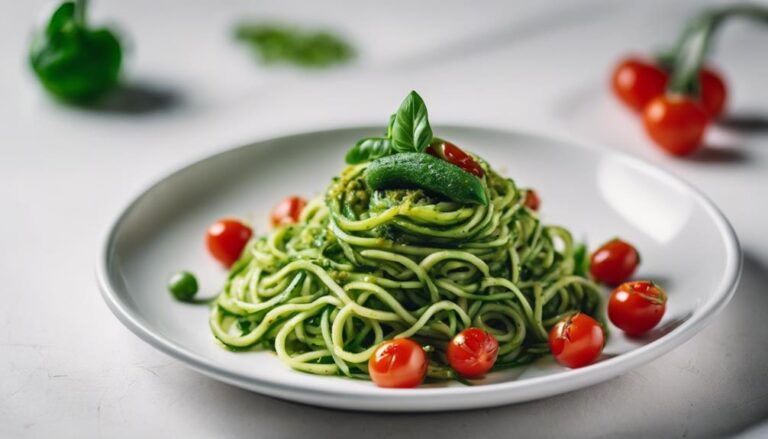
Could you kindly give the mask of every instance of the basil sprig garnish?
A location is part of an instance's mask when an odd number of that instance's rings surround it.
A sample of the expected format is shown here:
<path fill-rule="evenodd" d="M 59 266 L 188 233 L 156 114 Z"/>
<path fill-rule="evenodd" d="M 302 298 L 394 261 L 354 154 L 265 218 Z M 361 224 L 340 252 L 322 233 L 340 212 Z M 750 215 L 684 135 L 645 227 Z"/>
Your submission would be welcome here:
<path fill-rule="evenodd" d="M 396 113 L 390 117 L 386 137 L 375 137 L 361 139 L 347 154 L 345 158 L 348 164 L 357 164 L 397 153 L 408 152 L 416 152 L 421 153 L 425 151 L 433 139 L 433 133 L 429 123 L 426 105 L 421 97 L 414 90 L 404 99 Z"/>

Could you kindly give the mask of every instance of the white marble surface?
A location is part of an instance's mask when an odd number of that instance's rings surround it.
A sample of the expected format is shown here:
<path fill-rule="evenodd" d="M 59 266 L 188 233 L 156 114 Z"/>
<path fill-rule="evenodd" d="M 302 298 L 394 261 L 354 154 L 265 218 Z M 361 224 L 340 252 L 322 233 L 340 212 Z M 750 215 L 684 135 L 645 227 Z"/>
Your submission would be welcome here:
<path fill-rule="evenodd" d="M 93 19 L 118 22 L 131 41 L 127 76 L 133 83 L 165 92 L 164 105 L 144 111 L 93 112 L 62 107 L 43 96 L 23 62 L 30 28 L 41 16 L 44 2 L 0 0 L 0 298 L 0 437 L 151 437 L 167 434 L 183 437 L 405 437 L 411 435 L 443 437 L 692 437 L 742 434 L 756 438 L 768 433 L 759 426 L 768 415 L 767 344 L 768 280 L 768 144 L 767 31 L 747 24 L 728 25 L 713 62 L 725 69 L 732 88 L 731 114 L 764 121 L 751 128 L 719 127 L 711 131 L 708 150 L 689 160 L 674 160 L 657 151 L 644 137 L 637 120 L 619 107 L 607 92 L 606 77 L 614 60 L 622 53 L 654 47 L 671 40 L 683 19 L 705 2 L 646 1 L 516 2 L 421 1 L 357 2 L 350 0 L 327 2 L 181 1 L 93 1 Z M 121 326 L 102 302 L 92 275 L 98 247 L 108 222 L 130 198 L 151 181 L 192 158 L 272 135 L 328 127 L 377 122 L 413 87 L 426 98 L 435 121 L 467 123 L 577 136 L 637 155 L 691 181 L 711 197 L 732 221 L 745 249 L 743 280 L 733 301 L 712 325 L 679 349 L 627 375 L 586 390 L 531 403 L 469 412 L 420 415 L 385 415 L 331 411 L 289 403 L 257 395 L 205 378 L 149 347 Z M 308 73 L 260 68 L 228 36 L 232 22 L 249 17 L 266 17 L 335 26 L 357 42 L 362 54 L 353 65 L 329 72 Z"/>

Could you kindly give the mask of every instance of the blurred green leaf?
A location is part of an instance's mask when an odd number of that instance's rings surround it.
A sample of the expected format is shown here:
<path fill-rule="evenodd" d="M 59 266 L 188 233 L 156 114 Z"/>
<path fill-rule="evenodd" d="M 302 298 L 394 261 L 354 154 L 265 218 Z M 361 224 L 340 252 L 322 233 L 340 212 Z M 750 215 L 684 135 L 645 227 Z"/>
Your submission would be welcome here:
<path fill-rule="evenodd" d="M 78 11 L 77 8 L 85 8 L 84 3 L 65 2 L 56 9 L 44 30 L 39 31 L 35 37 L 31 46 L 29 58 L 31 66 L 40 81 L 47 91 L 64 100 L 75 102 L 84 102 L 97 98 L 117 85 L 122 59 L 122 51 L 120 43 L 116 36 L 108 29 L 89 29 L 82 20 L 85 11 Z"/>
<path fill-rule="evenodd" d="M 339 37 L 329 32 L 314 32 L 304 31 L 294 27 L 275 24 L 242 24 L 237 27 L 235 34 L 237 39 L 250 45 L 265 64 L 281 63 L 310 68 L 322 68 L 348 61 L 354 56 L 354 50 L 351 45 Z"/>
<path fill-rule="evenodd" d="M 356 164 L 377 159 L 378 158 L 383 157 L 392 153 L 391 141 L 387 138 L 367 138 L 359 140 L 354 147 L 347 152 L 345 159 L 348 164 Z"/>

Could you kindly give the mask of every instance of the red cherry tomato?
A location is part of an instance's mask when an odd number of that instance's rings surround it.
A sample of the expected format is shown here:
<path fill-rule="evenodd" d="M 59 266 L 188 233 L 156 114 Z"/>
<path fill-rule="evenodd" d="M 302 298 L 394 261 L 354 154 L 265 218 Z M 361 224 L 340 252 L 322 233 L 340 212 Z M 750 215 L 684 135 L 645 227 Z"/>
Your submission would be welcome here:
<path fill-rule="evenodd" d="M 433 143 L 428 147 L 427 152 L 432 155 L 447 161 L 480 178 L 484 177 L 484 172 L 480 165 L 468 154 L 454 144 L 447 142 L 441 140 Z"/>
<path fill-rule="evenodd" d="M 614 93 L 624 104 L 641 113 L 648 103 L 655 98 L 664 94 L 670 74 L 654 63 L 635 57 L 624 58 L 615 68 L 612 77 L 612 85 Z M 700 86 L 700 103 L 707 115 L 713 119 L 719 117 L 723 112 L 727 98 L 727 87 L 721 76 L 711 68 L 703 68 L 699 74 Z"/>
<path fill-rule="evenodd" d="M 640 113 L 651 100 L 664 93 L 669 75 L 662 69 L 653 63 L 634 57 L 623 59 L 615 68 L 612 77 L 612 86 L 615 94 L 624 104 Z"/>
<path fill-rule="evenodd" d="M 640 261 L 639 253 L 632 245 L 619 239 L 614 239 L 604 244 L 600 247 L 591 255 L 590 262 L 590 272 L 595 279 L 601 282 L 611 285 L 616 285 L 627 280 L 634 272 Z"/>
<path fill-rule="evenodd" d="M 688 97 L 663 95 L 654 99 L 647 105 L 643 114 L 644 124 L 647 132 L 654 141 L 665 150 L 673 155 L 682 156 L 689 154 L 696 150 L 700 145 L 708 123 L 708 116 L 702 107 L 696 102 Z"/>
<path fill-rule="evenodd" d="M 703 68 L 700 73 L 701 105 L 710 118 L 714 119 L 720 116 L 724 109 L 727 97 L 727 89 L 725 83 L 719 74 L 709 68 Z"/>
<path fill-rule="evenodd" d="M 490 370 L 493 366 L 498 355 L 499 345 L 496 339 L 492 335 L 481 329 L 472 327 L 464 330 L 455 336 L 448 345 L 446 352 L 447 358 L 450 365 L 458 374 L 464 377 L 471 378 L 481 376 Z"/>
<path fill-rule="evenodd" d="M 589 316 L 578 312 L 576 315 L 563 319 L 552 328 L 549 334 L 549 344 L 552 354 L 559 363 L 571 368 L 579 368 L 587 365 L 595 361 L 602 351 L 605 340 L 603 331 L 599 323 Z"/>
<path fill-rule="evenodd" d="M 408 388 L 418 386 L 423 380 L 427 371 L 428 362 L 426 354 L 421 346 L 411 339 L 402 338 L 385 341 L 378 346 L 369 360 L 369 374 L 374 383 L 380 387 L 397 388 Z"/>
<path fill-rule="evenodd" d="M 289 196 L 274 207 L 271 213 L 271 224 L 275 227 L 280 225 L 291 224 L 298 222 L 301 212 L 307 203 L 305 199 L 297 196 Z"/>
<path fill-rule="evenodd" d="M 639 335 L 651 329 L 657 325 L 665 313 L 667 297 L 665 292 L 653 282 L 647 281 L 637 281 L 622 284 L 613 291 L 610 297 L 608 305 L 608 315 L 611 322 L 629 335 Z"/>
<path fill-rule="evenodd" d="M 524 202 L 524 205 L 530 209 L 536 211 L 539 209 L 540 203 L 540 199 L 535 191 L 531 189 L 527 190 Z"/>
<path fill-rule="evenodd" d="M 236 220 L 232 219 L 221 219 L 209 227 L 206 237 L 207 248 L 212 256 L 228 268 L 238 260 L 243 250 L 253 233 L 251 228 Z"/>

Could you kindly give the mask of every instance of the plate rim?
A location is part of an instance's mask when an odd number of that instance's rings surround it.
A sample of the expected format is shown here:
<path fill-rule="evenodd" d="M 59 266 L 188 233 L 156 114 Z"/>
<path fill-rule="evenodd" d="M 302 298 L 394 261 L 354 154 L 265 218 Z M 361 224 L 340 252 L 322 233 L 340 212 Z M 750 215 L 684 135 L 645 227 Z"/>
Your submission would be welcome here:
<path fill-rule="evenodd" d="M 280 383 L 232 371 L 222 364 L 211 361 L 153 331 L 140 315 L 131 311 L 121 296 L 120 286 L 112 283 L 110 264 L 117 231 L 134 208 L 151 192 L 164 182 L 191 167 L 240 149 L 256 148 L 265 143 L 315 135 L 380 129 L 374 125 L 364 124 L 297 132 L 275 136 L 266 136 L 250 142 L 193 158 L 152 180 L 132 197 L 127 205 L 123 206 L 108 224 L 99 250 L 96 268 L 96 277 L 102 297 L 111 311 L 130 331 L 155 348 L 206 375 L 233 385 L 269 395 L 317 405 L 349 409 L 379 411 L 429 411 L 467 409 L 500 405 L 543 398 L 585 387 L 615 377 L 661 356 L 687 341 L 707 325 L 731 300 L 739 283 L 743 256 L 738 238 L 731 224 L 719 208 L 702 192 L 690 183 L 662 168 L 625 152 L 608 148 L 597 143 L 570 136 L 545 134 L 522 130 L 479 125 L 447 124 L 435 124 L 438 128 L 489 133 L 509 137 L 530 138 L 589 150 L 622 161 L 683 189 L 701 205 L 713 221 L 725 246 L 725 268 L 724 275 L 711 298 L 702 304 L 695 315 L 662 337 L 628 352 L 582 368 L 556 374 L 478 386 L 402 389 L 365 388 L 354 392 L 322 389 L 289 383 Z M 438 404 L 428 406 L 420 405 L 427 400 Z M 456 396 L 471 398 L 464 400 L 448 399 Z M 406 406 L 401 403 L 404 399 L 412 401 Z M 129 295 L 125 289 L 123 295 Z"/>

